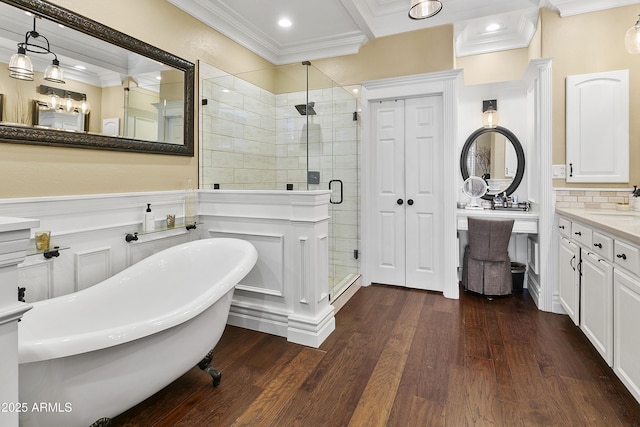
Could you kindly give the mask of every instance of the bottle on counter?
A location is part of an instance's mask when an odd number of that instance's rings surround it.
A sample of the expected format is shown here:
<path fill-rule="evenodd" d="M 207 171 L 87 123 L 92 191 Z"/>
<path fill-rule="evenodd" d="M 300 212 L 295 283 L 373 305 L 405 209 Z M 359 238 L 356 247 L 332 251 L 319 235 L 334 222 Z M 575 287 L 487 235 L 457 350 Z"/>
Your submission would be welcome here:
<path fill-rule="evenodd" d="M 146 232 L 154 231 L 155 227 L 155 222 L 153 214 L 150 207 L 151 203 L 147 203 L 147 208 L 144 215 L 143 226 L 143 230 Z"/>

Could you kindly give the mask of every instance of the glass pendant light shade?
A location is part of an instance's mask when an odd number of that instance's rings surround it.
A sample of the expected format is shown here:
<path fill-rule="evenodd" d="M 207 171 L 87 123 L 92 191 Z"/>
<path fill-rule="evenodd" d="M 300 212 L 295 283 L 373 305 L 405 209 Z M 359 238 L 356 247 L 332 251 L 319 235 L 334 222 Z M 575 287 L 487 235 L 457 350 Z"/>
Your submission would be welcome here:
<path fill-rule="evenodd" d="M 26 56 L 26 52 L 24 48 L 18 47 L 18 52 L 11 57 L 8 68 L 10 77 L 22 80 L 32 81 L 34 78 L 33 66 L 30 58 Z"/>
<path fill-rule="evenodd" d="M 72 100 L 71 95 L 68 95 L 64 102 L 63 106 L 65 111 L 68 113 L 72 113 L 73 112 L 75 107 L 73 99 Z"/>
<path fill-rule="evenodd" d="M 632 54 L 636 54 L 640 53 L 640 20 L 639 18 L 635 25 L 628 29 L 625 35 L 625 45 L 628 52 Z"/>
<path fill-rule="evenodd" d="M 59 65 L 59 62 L 56 57 L 52 62 L 46 69 L 44 75 L 44 79 L 51 82 L 65 84 L 63 70 Z"/>
<path fill-rule="evenodd" d="M 416 20 L 428 18 L 433 16 L 437 14 L 442 8 L 442 3 L 437 0 L 411 0 L 410 9 L 408 13 L 409 17 Z"/>
<path fill-rule="evenodd" d="M 492 105 L 490 105 L 487 110 L 483 112 L 483 126 L 486 128 L 494 128 L 498 126 L 499 119 L 499 115 L 497 111 L 494 109 Z"/>
<path fill-rule="evenodd" d="M 79 106 L 79 110 L 82 114 L 86 114 L 85 115 L 89 113 L 91 108 L 90 103 L 85 99 L 87 98 L 83 98 Z"/>
<path fill-rule="evenodd" d="M 54 93 L 49 93 L 47 99 L 47 107 L 52 110 L 56 110 L 60 108 L 61 106 L 61 101 L 59 97 L 59 96 Z"/>

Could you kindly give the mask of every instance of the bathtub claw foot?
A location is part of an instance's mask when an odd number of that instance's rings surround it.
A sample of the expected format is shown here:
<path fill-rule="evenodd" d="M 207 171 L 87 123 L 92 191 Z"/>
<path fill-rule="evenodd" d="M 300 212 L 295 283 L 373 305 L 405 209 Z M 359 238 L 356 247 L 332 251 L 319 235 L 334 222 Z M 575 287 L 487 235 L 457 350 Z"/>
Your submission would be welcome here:
<path fill-rule="evenodd" d="M 212 377 L 213 383 L 213 387 L 217 387 L 221 381 L 221 372 L 211 367 L 210 364 L 213 358 L 213 349 L 203 358 L 203 360 L 199 362 L 197 366 L 202 370 L 207 373 Z"/>
<path fill-rule="evenodd" d="M 212 383 L 213 387 L 218 387 L 221 381 L 221 372 L 211 367 L 207 367 L 207 368 L 203 370 L 208 373 L 212 378 Z"/>

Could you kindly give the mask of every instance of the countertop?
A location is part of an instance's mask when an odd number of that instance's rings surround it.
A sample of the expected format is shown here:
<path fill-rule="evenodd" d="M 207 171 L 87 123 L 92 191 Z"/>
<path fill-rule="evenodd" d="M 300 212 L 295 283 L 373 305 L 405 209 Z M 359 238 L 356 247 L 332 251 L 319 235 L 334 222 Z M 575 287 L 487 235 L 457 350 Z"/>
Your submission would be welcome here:
<path fill-rule="evenodd" d="M 640 245 L 640 212 L 636 211 L 622 211 L 607 209 L 599 209 L 561 208 L 557 208 L 555 213 L 570 218 L 627 240 L 637 245 Z"/>
<path fill-rule="evenodd" d="M 501 210 L 483 209 L 457 209 L 456 215 L 460 217 L 476 216 L 483 217 L 515 219 L 532 220 L 537 220 L 540 214 L 536 211 Z"/>
<path fill-rule="evenodd" d="M 498 219 L 513 219 L 514 223 L 512 233 L 538 234 L 538 223 L 539 213 L 535 211 L 496 210 L 486 209 L 457 209 L 456 215 L 457 219 L 457 230 L 463 231 L 468 229 L 467 217 L 476 217 Z"/>

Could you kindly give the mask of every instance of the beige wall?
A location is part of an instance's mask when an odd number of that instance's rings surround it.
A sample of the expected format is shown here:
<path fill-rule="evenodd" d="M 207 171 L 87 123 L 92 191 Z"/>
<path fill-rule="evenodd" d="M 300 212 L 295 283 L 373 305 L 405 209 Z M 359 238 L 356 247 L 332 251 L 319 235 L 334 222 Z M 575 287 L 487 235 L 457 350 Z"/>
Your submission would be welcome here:
<path fill-rule="evenodd" d="M 566 184 L 564 179 L 554 180 L 554 186 L 589 187 L 626 187 L 640 183 L 640 171 L 638 157 L 640 153 L 640 127 L 637 118 L 640 114 L 640 55 L 632 55 L 627 52 L 624 45 L 625 31 L 635 23 L 639 11 L 637 6 L 628 6 L 598 12 L 562 18 L 557 13 L 546 9 L 542 9 L 542 56 L 553 58 L 553 164 L 565 164 L 565 78 L 569 75 L 625 69 L 630 69 L 630 131 L 629 135 L 630 149 L 630 182 L 626 184 L 611 185 L 583 184 Z"/>
<path fill-rule="evenodd" d="M 529 63 L 530 59 L 529 51 L 527 48 L 523 48 L 484 54 L 456 58 L 456 69 L 464 69 L 464 81 L 465 85 L 474 85 L 488 83 L 492 83 L 515 80 L 520 80 Z"/>
<path fill-rule="evenodd" d="M 312 61 L 313 65 L 326 74 L 337 83 L 342 86 L 358 84 L 364 81 L 408 75 L 448 70 L 452 70 L 454 65 L 453 44 L 453 25 L 448 25 L 404 33 L 392 36 L 381 37 L 370 41 L 363 46 L 357 54 Z"/>

